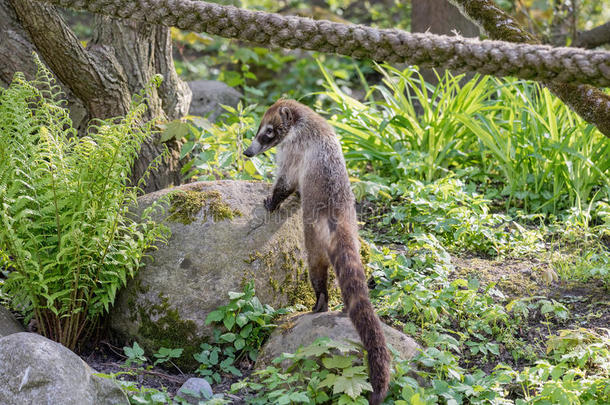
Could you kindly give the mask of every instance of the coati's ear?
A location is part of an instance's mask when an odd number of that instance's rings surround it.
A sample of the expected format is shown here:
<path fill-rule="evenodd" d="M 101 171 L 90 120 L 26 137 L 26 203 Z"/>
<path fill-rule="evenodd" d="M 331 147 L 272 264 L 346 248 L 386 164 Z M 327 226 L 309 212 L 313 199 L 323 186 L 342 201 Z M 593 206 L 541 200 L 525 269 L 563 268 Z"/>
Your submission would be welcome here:
<path fill-rule="evenodd" d="M 286 107 L 280 107 L 279 112 L 279 114 L 281 118 L 283 126 L 288 126 L 292 124 L 293 122 L 293 114 L 290 108 Z"/>

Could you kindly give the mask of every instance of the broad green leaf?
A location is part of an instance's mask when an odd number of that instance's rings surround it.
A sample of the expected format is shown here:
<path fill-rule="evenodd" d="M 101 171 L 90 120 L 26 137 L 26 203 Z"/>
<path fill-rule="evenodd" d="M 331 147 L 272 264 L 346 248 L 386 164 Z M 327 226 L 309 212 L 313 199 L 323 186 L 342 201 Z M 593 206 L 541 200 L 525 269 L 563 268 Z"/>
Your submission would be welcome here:
<path fill-rule="evenodd" d="M 341 368 L 341 369 L 349 367 L 352 365 L 352 361 L 353 359 L 347 356 L 341 356 L 335 355 L 331 357 L 326 357 L 322 359 L 324 366 L 329 369 L 334 368 Z"/>

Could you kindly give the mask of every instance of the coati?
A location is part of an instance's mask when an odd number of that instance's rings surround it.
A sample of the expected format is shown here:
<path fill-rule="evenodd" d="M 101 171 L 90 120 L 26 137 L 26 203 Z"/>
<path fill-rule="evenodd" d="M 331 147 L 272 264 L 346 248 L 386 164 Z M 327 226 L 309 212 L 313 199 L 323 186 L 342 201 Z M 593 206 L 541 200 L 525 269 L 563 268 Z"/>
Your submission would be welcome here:
<path fill-rule="evenodd" d="M 335 270 L 345 307 L 368 353 L 369 374 L 373 390 L 369 400 L 370 404 L 380 404 L 384 399 L 388 389 L 390 359 L 380 321 L 376 315 L 369 299 L 364 269 L 360 259 L 354 195 L 351 190 L 345 163 L 340 145 L 331 126 L 319 115 L 306 106 L 294 100 L 280 99 L 265 112 L 254 140 L 244 153 L 248 158 L 262 153 L 277 145 L 277 172 L 272 193 L 263 203 L 269 212 L 276 210 L 284 200 L 294 192 L 300 193 L 310 280 L 316 295 L 316 301 L 313 312 L 328 311 L 327 270 L 331 263 Z"/>

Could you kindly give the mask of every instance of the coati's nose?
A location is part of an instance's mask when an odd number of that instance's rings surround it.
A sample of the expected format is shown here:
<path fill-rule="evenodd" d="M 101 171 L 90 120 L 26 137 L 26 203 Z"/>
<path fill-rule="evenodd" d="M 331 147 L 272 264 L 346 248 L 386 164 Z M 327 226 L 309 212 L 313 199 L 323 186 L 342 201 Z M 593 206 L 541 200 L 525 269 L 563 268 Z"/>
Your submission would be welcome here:
<path fill-rule="evenodd" d="M 243 154 L 247 157 L 252 157 L 254 156 L 254 152 L 252 151 L 252 147 L 250 147 L 246 149 Z"/>

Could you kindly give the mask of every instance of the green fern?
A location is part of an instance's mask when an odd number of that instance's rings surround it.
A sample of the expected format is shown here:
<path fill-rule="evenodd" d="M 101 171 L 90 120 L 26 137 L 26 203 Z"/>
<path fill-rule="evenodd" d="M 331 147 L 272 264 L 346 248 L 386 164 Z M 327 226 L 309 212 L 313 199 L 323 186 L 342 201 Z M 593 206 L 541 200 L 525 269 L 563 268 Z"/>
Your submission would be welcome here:
<path fill-rule="evenodd" d="M 136 203 L 137 187 L 130 185 L 129 179 L 131 168 L 143 142 L 151 135 L 151 124 L 144 124 L 145 102 L 134 103 L 124 118 L 93 122 L 85 136 L 79 138 L 66 109 L 62 107 L 59 89 L 48 70 L 36 58 L 38 73 L 35 81 L 27 82 L 21 73 L 15 74 L 12 84 L 6 89 L 0 89 L 0 249 L 10 257 L 11 271 L 2 286 L 2 292 L 8 297 L 13 308 L 37 320 L 40 333 L 73 349 L 108 310 L 113 303 L 117 292 L 137 270 L 146 252 L 156 241 L 167 239 L 167 229 L 150 220 L 151 209 L 146 211 L 136 220 L 127 210 Z"/>

